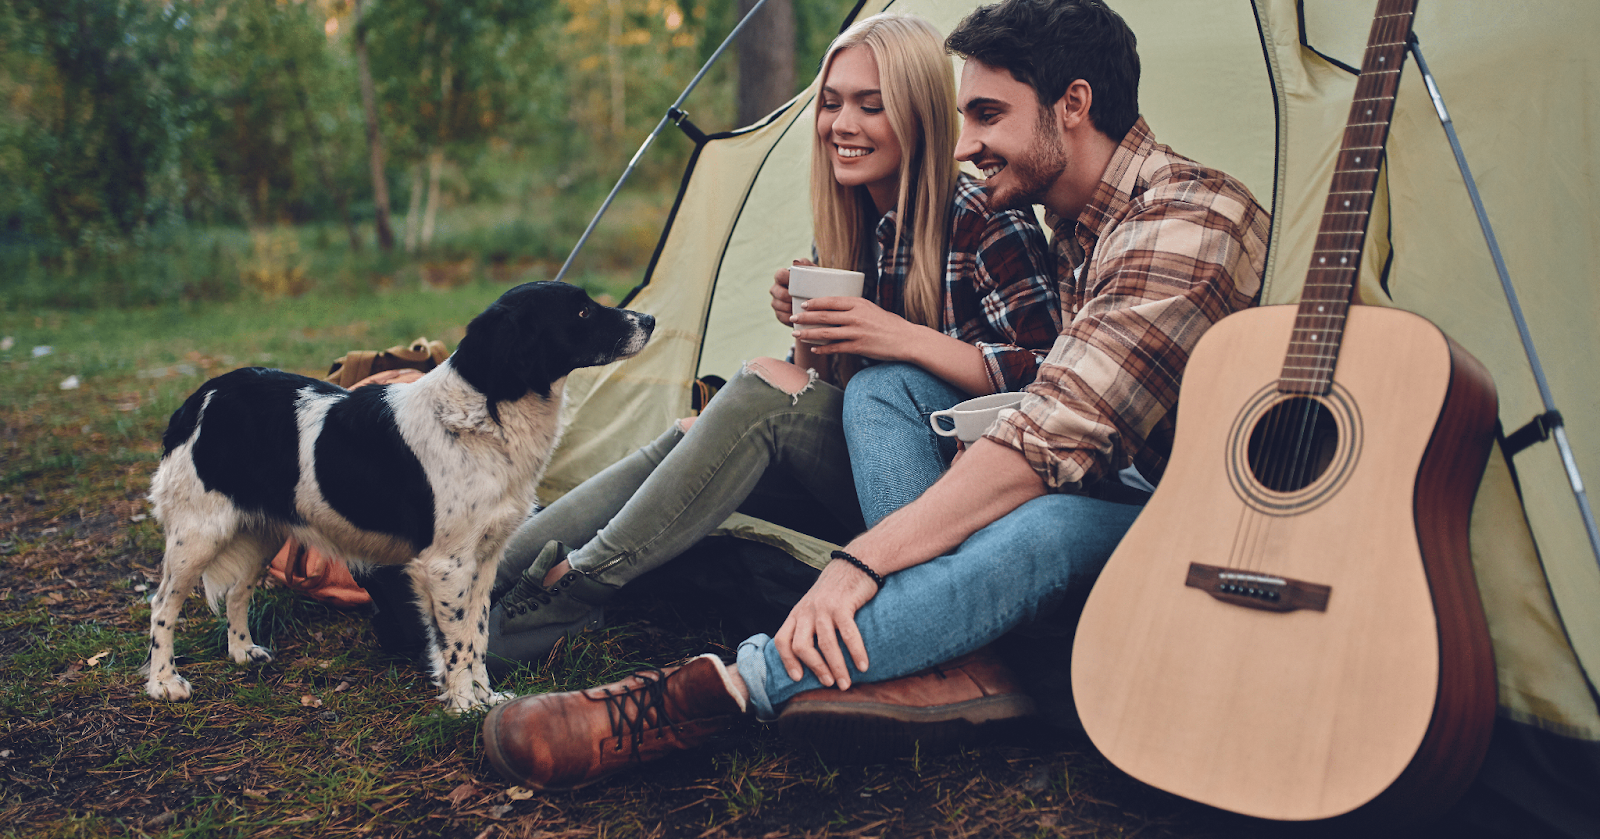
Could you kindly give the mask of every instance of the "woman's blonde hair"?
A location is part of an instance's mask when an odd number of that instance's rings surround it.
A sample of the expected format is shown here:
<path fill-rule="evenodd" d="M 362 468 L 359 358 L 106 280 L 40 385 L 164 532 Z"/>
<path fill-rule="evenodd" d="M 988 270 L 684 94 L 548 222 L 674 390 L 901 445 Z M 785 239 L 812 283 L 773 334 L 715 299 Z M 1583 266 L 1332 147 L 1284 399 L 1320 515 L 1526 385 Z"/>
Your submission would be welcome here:
<path fill-rule="evenodd" d="M 939 329 L 951 199 L 958 174 L 954 154 L 958 134 L 953 71 L 938 29 L 922 18 L 897 14 L 879 14 L 856 22 L 833 41 L 821 65 L 814 113 L 823 103 L 820 87 L 839 51 L 860 45 L 869 51 L 876 62 L 885 112 L 901 146 L 897 215 L 897 239 L 911 229 L 911 262 L 903 297 L 905 318 L 913 322 Z M 874 237 L 877 213 L 865 186 L 845 187 L 835 181 L 825 139 L 813 132 L 811 199 L 815 241 L 821 266 L 876 272 Z"/>

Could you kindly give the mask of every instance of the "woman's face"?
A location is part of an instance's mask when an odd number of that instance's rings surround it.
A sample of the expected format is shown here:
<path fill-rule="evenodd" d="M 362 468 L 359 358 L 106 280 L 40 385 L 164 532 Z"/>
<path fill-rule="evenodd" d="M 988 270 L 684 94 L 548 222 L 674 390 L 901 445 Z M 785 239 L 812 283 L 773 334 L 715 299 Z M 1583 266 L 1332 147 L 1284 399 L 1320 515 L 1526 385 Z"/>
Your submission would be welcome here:
<path fill-rule="evenodd" d="M 877 64 L 870 51 L 860 45 L 843 49 L 835 54 L 824 81 L 816 124 L 819 137 L 828 154 L 836 181 L 843 186 L 866 186 L 880 214 L 893 207 L 899 186 L 899 169 L 902 156 L 900 144 L 884 109 Z"/>

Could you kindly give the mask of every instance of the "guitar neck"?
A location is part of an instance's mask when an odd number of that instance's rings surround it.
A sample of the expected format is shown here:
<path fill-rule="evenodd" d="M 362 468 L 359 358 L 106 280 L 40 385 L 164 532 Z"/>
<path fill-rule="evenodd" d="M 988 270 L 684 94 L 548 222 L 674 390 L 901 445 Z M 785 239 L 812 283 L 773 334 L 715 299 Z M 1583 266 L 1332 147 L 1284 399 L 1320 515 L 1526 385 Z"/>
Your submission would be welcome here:
<path fill-rule="evenodd" d="M 1337 160 L 1278 388 L 1285 393 L 1326 394 L 1331 388 L 1348 308 L 1353 301 L 1363 247 L 1417 0 L 1379 0 Z"/>

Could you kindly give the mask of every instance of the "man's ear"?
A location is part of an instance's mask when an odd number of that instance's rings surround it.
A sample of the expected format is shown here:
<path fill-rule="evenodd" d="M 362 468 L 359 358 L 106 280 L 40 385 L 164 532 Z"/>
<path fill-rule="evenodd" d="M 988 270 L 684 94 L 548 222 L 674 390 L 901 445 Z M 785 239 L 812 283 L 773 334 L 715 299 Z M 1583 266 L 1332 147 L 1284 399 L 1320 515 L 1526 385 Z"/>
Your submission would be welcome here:
<path fill-rule="evenodd" d="M 1060 128 L 1065 132 L 1073 130 L 1081 125 L 1091 125 L 1089 114 L 1093 96 L 1092 89 L 1088 82 L 1082 79 L 1076 79 L 1070 83 L 1062 96 L 1052 107 L 1057 117 Z"/>

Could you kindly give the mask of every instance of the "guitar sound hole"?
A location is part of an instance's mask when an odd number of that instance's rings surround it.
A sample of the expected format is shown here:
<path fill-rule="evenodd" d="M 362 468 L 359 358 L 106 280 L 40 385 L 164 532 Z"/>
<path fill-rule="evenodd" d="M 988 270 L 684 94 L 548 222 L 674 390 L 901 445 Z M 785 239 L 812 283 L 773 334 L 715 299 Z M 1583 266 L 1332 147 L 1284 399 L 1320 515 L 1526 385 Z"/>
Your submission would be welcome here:
<path fill-rule="evenodd" d="M 1311 484 L 1327 470 L 1337 449 L 1338 430 L 1334 415 L 1319 401 L 1311 397 L 1297 396 L 1282 401 L 1267 411 L 1258 421 L 1251 434 L 1248 452 L 1248 463 L 1256 479 L 1268 489 L 1279 492 L 1294 492 Z"/>

